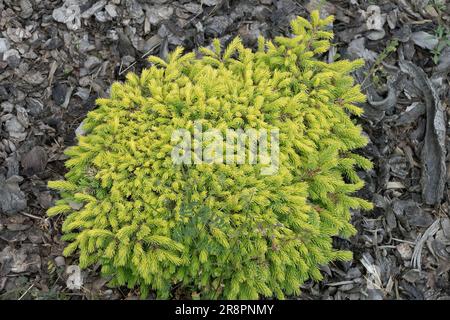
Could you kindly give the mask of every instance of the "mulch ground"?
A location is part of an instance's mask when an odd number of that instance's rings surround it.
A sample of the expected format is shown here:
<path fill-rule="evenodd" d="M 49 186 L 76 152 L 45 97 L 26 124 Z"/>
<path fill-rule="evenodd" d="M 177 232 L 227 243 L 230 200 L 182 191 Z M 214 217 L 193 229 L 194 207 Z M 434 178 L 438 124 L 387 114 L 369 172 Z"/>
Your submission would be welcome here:
<path fill-rule="evenodd" d="M 46 219 L 45 212 L 59 196 L 46 188 L 47 181 L 62 178 L 65 172 L 63 150 L 75 143 L 75 132 L 88 111 L 95 108 L 95 98 L 107 96 L 111 82 L 123 80 L 128 71 L 138 72 L 148 64 L 145 58 L 151 54 L 164 57 L 179 44 L 190 50 L 209 45 L 216 36 L 225 44 L 238 34 L 247 46 L 254 47 L 259 34 L 268 38 L 289 34 L 289 21 L 299 15 L 306 17 L 311 10 L 319 7 L 323 15 L 333 14 L 336 18 L 332 26 L 335 33 L 334 46 L 322 59 L 330 61 L 340 58 L 365 58 L 366 66 L 354 74 L 368 97 L 363 118 L 359 120 L 370 140 L 369 145 L 360 152 L 374 161 L 374 170 L 361 174 L 367 183 L 360 195 L 376 204 L 372 212 L 353 212 L 353 222 L 359 233 L 348 240 L 335 238 L 336 247 L 354 251 L 354 261 L 323 266 L 324 281 L 305 283 L 301 296 L 294 299 L 448 299 L 450 295 L 450 274 L 449 157 L 448 115 L 450 56 L 450 4 L 443 0 L 420 1 L 416 0 L 376 1 L 353 0 L 343 1 L 248 0 L 238 1 L 212 0 L 195 1 L 141 0 L 40 0 L 0 0 L 0 299 L 136 299 L 138 292 L 124 288 L 109 289 L 96 268 L 85 269 L 76 280 L 76 257 L 62 258 L 64 243 L 60 241 L 60 218 Z"/>

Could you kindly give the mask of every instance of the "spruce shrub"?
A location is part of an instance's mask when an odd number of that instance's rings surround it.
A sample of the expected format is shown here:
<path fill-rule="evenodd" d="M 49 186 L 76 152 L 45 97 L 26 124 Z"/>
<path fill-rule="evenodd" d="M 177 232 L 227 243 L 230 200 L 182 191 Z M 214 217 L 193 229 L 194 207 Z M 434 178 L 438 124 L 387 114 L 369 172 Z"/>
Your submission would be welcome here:
<path fill-rule="evenodd" d="M 129 73 L 125 82 L 112 84 L 110 98 L 97 100 L 98 108 L 90 112 L 84 122 L 85 136 L 80 137 L 77 145 L 68 149 L 66 180 L 49 182 L 49 187 L 60 191 L 61 198 L 48 212 L 49 216 L 64 214 L 63 240 L 68 241 L 64 254 L 68 256 L 78 250 L 80 268 L 99 263 L 103 274 L 112 278 L 111 284 L 138 287 L 144 297 L 151 289 L 161 298 L 170 298 L 174 284 L 197 298 L 253 299 L 298 294 L 301 285 L 308 279 L 321 280 L 319 267 L 335 260 L 351 260 L 351 252 L 333 249 L 332 236 L 349 237 L 356 232 L 350 221 L 350 208 L 370 209 L 371 203 L 351 195 L 364 185 L 356 173 L 357 168 L 370 169 L 370 161 L 352 151 L 368 143 L 350 115 L 361 115 L 362 110 L 354 104 L 366 100 L 349 74 L 364 62 L 343 60 L 331 63 L 320 62 L 316 57 L 328 51 L 333 34 L 327 28 L 333 18 L 320 19 L 316 10 L 309 20 L 299 17 L 291 23 L 293 37 L 277 37 L 271 42 L 260 37 L 256 53 L 244 47 L 236 37 L 222 53 L 219 40 L 213 41 L 214 49 L 202 48 L 200 59 L 193 53 L 183 54 L 179 47 L 164 61 L 157 57 L 148 58 L 154 64 L 139 75 Z M 205 128 L 279 129 L 279 169 L 275 175 L 261 175 L 261 164 L 218 164 L 174 165 L 171 158 L 173 131 L 179 128 L 192 129 L 196 120 Z"/>

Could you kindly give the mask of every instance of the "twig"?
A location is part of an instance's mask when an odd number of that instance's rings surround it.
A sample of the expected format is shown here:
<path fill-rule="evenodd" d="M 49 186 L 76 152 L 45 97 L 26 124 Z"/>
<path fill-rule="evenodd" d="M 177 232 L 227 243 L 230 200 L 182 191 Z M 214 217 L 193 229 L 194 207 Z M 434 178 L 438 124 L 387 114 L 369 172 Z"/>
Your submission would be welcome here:
<path fill-rule="evenodd" d="M 29 292 L 29 289 L 30 291 L 32 287 L 33 288 L 35 284 L 33 283 L 22 295 L 17 299 L 20 300 Z"/>
<path fill-rule="evenodd" d="M 45 220 L 45 218 L 36 216 L 25 212 L 21 212 L 21 214 L 31 218 L 41 220 Z"/>
<path fill-rule="evenodd" d="M 137 62 L 138 61 L 135 61 L 129 66 L 123 70 L 121 70 L 122 64 L 122 60 L 121 62 L 121 66 L 119 72 L 119 76 L 121 75 L 134 66 Z M 142 59 L 146 57 L 148 55 L 160 45 L 160 43 L 151 48 L 139 58 Z"/>
<path fill-rule="evenodd" d="M 393 245 L 381 245 L 383 246 L 378 246 L 379 249 L 394 249 L 397 247 Z"/>
<path fill-rule="evenodd" d="M 354 282 L 354 280 L 348 280 L 346 281 L 337 282 L 331 283 L 327 283 L 326 286 L 331 286 L 329 287 L 338 286 L 349 284 L 353 284 Z"/>
<path fill-rule="evenodd" d="M 391 239 L 398 242 L 412 244 L 410 245 L 415 245 L 416 243 L 412 241 L 404 240 L 392 237 Z"/>

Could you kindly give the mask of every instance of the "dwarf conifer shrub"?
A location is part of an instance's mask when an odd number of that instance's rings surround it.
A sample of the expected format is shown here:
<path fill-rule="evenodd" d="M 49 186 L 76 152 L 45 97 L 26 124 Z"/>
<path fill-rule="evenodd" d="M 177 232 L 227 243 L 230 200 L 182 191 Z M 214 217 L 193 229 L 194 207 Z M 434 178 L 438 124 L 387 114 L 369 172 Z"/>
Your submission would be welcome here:
<path fill-rule="evenodd" d="M 332 236 L 349 237 L 356 232 L 350 221 L 350 208 L 370 209 L 370 203 L 351 195 L 364 185 L 356 173 L 357 168 L 370 169 L 371 162 L 352 151 L 368 143 L 350 115 L 361 115 L 362 110 L 353 104 L 366 99 L 349 74 L 363 62 L 343 60 L 327 64 L 315 58 L 329 49 L 333 34 L 325 29 L 333 18 L 320 19 L 318 12 L 313 12 L 310 21 L 300 17 L 292 22 L 293 37 L 278 37 L 271 41 L 260 38 L 258 51 L 254 52 L 244 47 L 236 37 L 223 52 L 218 41 L 214 41 L 214 49 L 200 48 L 201 58 L 192 53 L 182 55 L 182 48 L 176 49 L 166 61 L 151 56 L 152 66 L 138 75 L 129 73 L 125 82 L 112 84 L 110 98 L 97 100 L 98 108 L 88 114 L 83 127 L 87 134 L 79 138 L 78 144 L 66 151 L 68 172 L 65 180 L 49 182 L 49 186 L 60 191 L 61 199 L 48 211 L 48 215 L 64 214 L 63 239 L 69 242 L 63 254 L 70 255 L 78 250 L 80 267 L 99 263 L 103 274 L 112 277 L 111 284 L 138 287 L 143 296 L 153 289 L 160 298 L 170 298 L 174 284 L 199 298 L 255 299 L 264 296 L 281 298 L 298 292 L 305 279 L 322 279 L 318 267 L 334 260 L 350 260 L 351 252 L 333 249 Z M 200 121 L 203 128 L 279 129 L 279 169 L 274 175 L 261 175 L 262 164 L 174 164 L 170 156 L 175 143 L 171 133 L 180 128 L 192 131 L 195 121 Z"/>

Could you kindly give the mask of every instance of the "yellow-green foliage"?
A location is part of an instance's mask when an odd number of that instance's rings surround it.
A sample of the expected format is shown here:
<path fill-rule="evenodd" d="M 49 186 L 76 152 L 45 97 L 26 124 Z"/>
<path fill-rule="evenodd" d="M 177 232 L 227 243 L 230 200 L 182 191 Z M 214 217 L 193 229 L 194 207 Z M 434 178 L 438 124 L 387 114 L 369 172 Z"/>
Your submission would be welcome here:
<path fill-rule="evenodd" d="M 87 135 L 79 138 L 79 143 L 68 150 L 66 181 L 53 181 L 48 186 L 60 190 L 62 198 L 48 214 L 64 214 L 64 239 L 69 242 L 64 254 L 69 255 L 78 250 L 80 267 L 99 263 L 104 274 L 112 276 L 112 284 L 140 288 L 143 296 L 153 289 L 160 298 L 170 298 L 173 284 L 202 298 L 227 298 L 250 299 L 297 294 L 302 283 L 309 278 L 322 279 L 318 266 L 337 260 L 351 259 L 351 252 L 332 249 L 332 236 L 350 237 L 356 231 L 350 222 L 350 208 L 370 209 L 370 203 L 351 195 L 364 185 L 355 170 L 372 166 L 368 160 L 351 151 L 368 143 L 348 114 L 360 115 L 362 110 L 353 104 L 365 100 L 349 73 L 361 65 L 361 61 L 340 61 L 328 64 L 314 57 L 328 50 L 333 34 L 325 29 L 333 18 L 319 19 L 318 12 L 313 12 L 310 21 L 300 17 L 292 22 L 293 38 L 278 37 L 271 41 L 260 39 L 257 53 L 245 48 L 237 38 L 222 52 L 218 41 L 214 42 L 214 50 L 202 48 L 200 59 L 193 53 L 182 55 L 182 48 L 175 50 L 166 61 L 152 56 L 153 66 L 142 71 L 141 75 L 128 74 L 126 83 L 113 83 L 110 98 L 96 101 L 99 107 L 88 114 L 84 126 Z M 260 165 L 232 164 L 173 165 L 171 158 L 171 133 L 178 128 L 192 129 L 195 120 L 201 120 L 204 129 L 280 128 L 280 168 L 276 175 L 261 175 Z"/>

